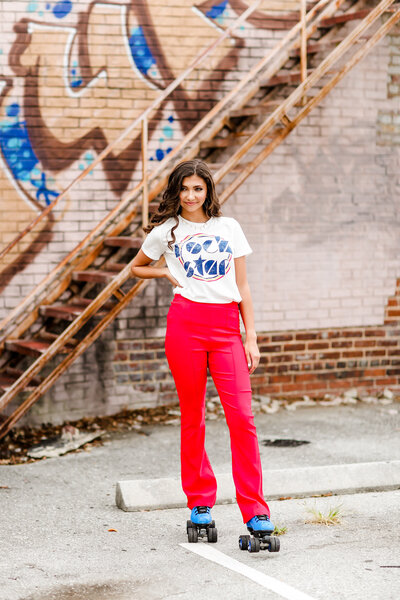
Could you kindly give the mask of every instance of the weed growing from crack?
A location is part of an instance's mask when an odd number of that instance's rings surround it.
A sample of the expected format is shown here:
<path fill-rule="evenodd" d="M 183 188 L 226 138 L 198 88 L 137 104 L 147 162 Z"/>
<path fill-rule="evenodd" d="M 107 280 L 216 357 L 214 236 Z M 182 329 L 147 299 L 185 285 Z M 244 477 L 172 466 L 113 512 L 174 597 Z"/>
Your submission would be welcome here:
<path fill-rule="evenodd" d="M 276 536 L 280 536 L 286 534 L 287 532 L 287 527 L 285 526 L 275 526 L 274 530 L 272 534 L 272 535 Z"/>
<path fill-rule="evenodd" d="M 342 504 L 334 507 L 329 507 L 326 513 L 324 513 L 315 507 L 306 507 L 306 511 L 312 515 L 309 519 L 305 520 L 305 523 L 310 524 L 317 524 L 329 526 L 334 525 L 338 525 L 342 523 Z"/>

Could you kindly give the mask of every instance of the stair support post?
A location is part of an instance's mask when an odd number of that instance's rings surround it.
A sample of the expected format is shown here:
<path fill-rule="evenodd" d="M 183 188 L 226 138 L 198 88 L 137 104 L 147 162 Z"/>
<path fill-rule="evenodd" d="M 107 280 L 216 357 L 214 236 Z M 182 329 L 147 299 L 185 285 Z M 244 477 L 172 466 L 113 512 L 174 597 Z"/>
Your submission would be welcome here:
<path fill-rule="evenodd" d="M 300 59 L 301 81 L 303 82 L 307 77 L 307 33 L 306 20 L 307 4 L 307 0 L 300 0 L 300 12 L 301 32 L 300 55 Z M 303 105 L 306 101 L 304 96 L 301 101 Z"/>
<path fill-rule="evenodd" d="M 147 167 L 148 161 L 148 121 L 147 116 L 142 119 L 142 182 L 143 186 L 142 199 L 142 227 L 148 227 L 149 203 L 148 176 L 148 171 Z"/>

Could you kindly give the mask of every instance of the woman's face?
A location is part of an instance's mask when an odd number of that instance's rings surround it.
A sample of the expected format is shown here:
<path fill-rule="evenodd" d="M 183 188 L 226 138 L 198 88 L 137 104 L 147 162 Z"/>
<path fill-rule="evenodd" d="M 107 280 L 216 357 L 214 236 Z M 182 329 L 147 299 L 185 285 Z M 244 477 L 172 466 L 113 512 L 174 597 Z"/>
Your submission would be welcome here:
<path fill-rule="evenodd" d="M 179 197 L 182 217 L 194 221 L 204 219 L 205 211 L 204 213 L 203 205 L 207 196 L 207 186 L 205 181 L 197 175 L 192 175 L 188 177 L 185 177 L 182 181 L 182 185 Z"/>

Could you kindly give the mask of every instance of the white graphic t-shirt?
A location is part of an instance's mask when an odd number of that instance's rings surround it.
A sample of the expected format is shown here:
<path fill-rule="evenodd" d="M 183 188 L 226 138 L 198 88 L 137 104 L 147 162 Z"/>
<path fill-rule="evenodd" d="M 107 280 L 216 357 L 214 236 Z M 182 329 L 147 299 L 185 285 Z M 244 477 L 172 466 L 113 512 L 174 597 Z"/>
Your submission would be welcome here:
<path fill-rule="evenodd" d="M 236 283 L 234 259 L 248 254 L 252 252 L 240 225 L 235 219 L 227 217 L 213 217 L 204 223 L 194 223 L 179 216 L 179 224 L 174 231 L 176 239 L 172 245 L 172 249 L 168 248 L 168 243 L 172 238 L 170 231 L 175 224 L 175 219 L 171 218 L 161 225 L 155 227 L 147 236 L 142 246 L 142 251 L 153 260 L 157 260 L 164 254 L 169 271 L 182 287 L 175 287 L 173 292 L 193 301 L 205 303 L 220 303 L 241 302 L 241 297 Z"/>

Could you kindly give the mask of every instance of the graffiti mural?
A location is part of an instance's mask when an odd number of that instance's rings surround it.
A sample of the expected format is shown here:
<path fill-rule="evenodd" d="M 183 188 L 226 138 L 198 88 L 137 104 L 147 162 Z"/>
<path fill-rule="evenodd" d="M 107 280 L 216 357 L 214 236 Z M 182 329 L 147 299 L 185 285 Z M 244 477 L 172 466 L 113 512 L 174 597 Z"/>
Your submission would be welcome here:
<path fill-rule="evenodd" d="M 19 138 L 29 131 L 29 143 L 25 142 L 24 151 L 31 153 L 31 164 L 39 160 L 49 172 L 57 173 L 77 161 L 89 150 L 100 152 L 109 143 L 115 140 L 131 121 L 135 119 L 182 70 L 187 67 L 204 44 L 204 27 L 198 27 L 199 15 L 193 11 L 193 2 L 181 2 L 181 19 L 174 19 L 175 36 L 165 35 L 169 30 L 168 14 L 157 20 L 160 9 L 159 1 L 147 0 L 130 5 L 113 2 L 93 2 L 86 11 L 78 14 L 76 27 L 56 23 L 49 25 L 31 18 L 20 20 L 15 29 L 17 33 L 15 42 L 11 48 L 9 60 L 15 75 L 24 81 L 23 107 L 16 103 L 8 106 L 6 110 L 15 116 L 23 112 L 26 123 L 17 125 Z M 134 132 L 104 163 L 104 168 L 113 191 L 118 195 L 127 188 L 138 159 L 138 132 Z M 187 122 L 180 113 L 183 103 L 186 111 L 191 110 L 200 96 L 207 70 L 198 75 L 196 82 L 189 80 L 175 95 L 173 101 L 178 121 L 184 130 Z M 236 50 L 228 40 L 219 50 L 212 66 L 222 75 L 221 62 L 230 57 L 232 66 Z M 53 6 L 53 14 L 59 21 L 70 14 L 73 8 L 73 2 L 61 2 Z M 45 172 L 32 185 L 39 186 L 44 199 L 57 193 L 48 187 Z M 220 34 L 210 21 L 207 43 L 214 41 Z M 13 174 L 23 181 L 29 181 L 26 170 L 16 173 L 14 164 L 9 164 Z M 201 112 L 205 112 L 213 99 L 209 97 Z M 159 118 L 158 114 L 153 117 L 152 130 Z M 190 40 L 182 54 L 181 46 Z M 187 33 L 188 29 L 192 32 L 188 40 Z M 114 177 L 116 169 L 121 176 Z"/>
<path fill-rule="evenodd" d="M 60 194 L 69 180 L 62 176 L 72 167 L 84 170 L 108 144 L 115 141 L 120 135 L 196 57 L 200 50 L 213 43 L 228 24 L 251 4 L 240 0 L 218 0 L 166 2 L 159 0 L 36 0 L 18 3 L 18 13 L 13 2 L 6 0 L 0 8 L 7 32 L 7 46 L 0 44 L 0 168 L 2 197 L 0 202 L 3 218 L 0 227 L 0 243 L 2 248 L 29 222 Z M 210 58 L 178 87 L 166 103 L 152 114 L 149 123 L 150 161 L 161 161 L 216 101 L 227 76 L 237 66 L 241 50 L 245 47 L 243 30 L 221 42 Z M 117 200 L 131 183 L 140 160 L 140 130 L 135 130 L 115 147 L 102 164 L 106 185 Z M 7 274 L 0 272 L 1 284 L 6 284 L 12 275 L 25 266 L 51 237 L 52 219 L 45 225 L 46 237 L 40 232 L 8 259 Z M 250 17 L 249 26 L 263 29 L 268 1 Z"/>
<path fill-rule="evenodd" d="M 113 1 L 88 1 L 65 0 L 54 2 L 26 2 L 26 12 L 13 24 L 14 38 L 6 53 L 0 47 L 0 58 L 7 63 L 7 76 L 0 78 L 0 182 L 2 193 L 0 207 L 3 217 L 0 227 L 0 240 L 3 247 L 61 192 L 66 182 L 57 181 L 58 175 L 75 163 L 82 169 L 92 162 L 95 156 L 118 137 L 128 124 L 140 115 L 169 83 L 175 79 L 193 60 L 201 48 L 212 43 L 220 34 L 220 27 L 229 8 L 227 2 L 216 2 L 198 7 L 191 1 L 180 1 L 174 10 L 157 0 Z M 170 151 L 178 138 L 194 125 L 187 117 L 191 110 L 198 120 L 208 110 L 218 94 L 218 84 L 222 82 L 227 69 L 235 66 L 240 39 L 230 38 L 219 47 L 205 69 L 196 71 L 196 77 L 182 84 L 173 97 L 165 116 L 164 106 L 153 114 L 149 126 L 151 137 L 157 128 L 159 136 L 150 160 L 160 161 Z M 125 191 L 132 179 L 140 154 L 140 134 L 135 130 L 130 137 L 121 142 L 102 164 L 106 178 L 116 199 Z M 1 274 L 1 285 L 5 285 L 13 274 L 29 262 L 30 258 L 12 254 Z M 41 231 L 18 249 L 17 255 L 29 253 L 31 259 L 41 248 Z M 212 92 L 206 80 L 210 69 L 214 72 Z M 46 241 L 50 240 L 51 220 L 46 225 Z M 11 2 L 6 2 L 1 10 L 11 9 Z"/>

